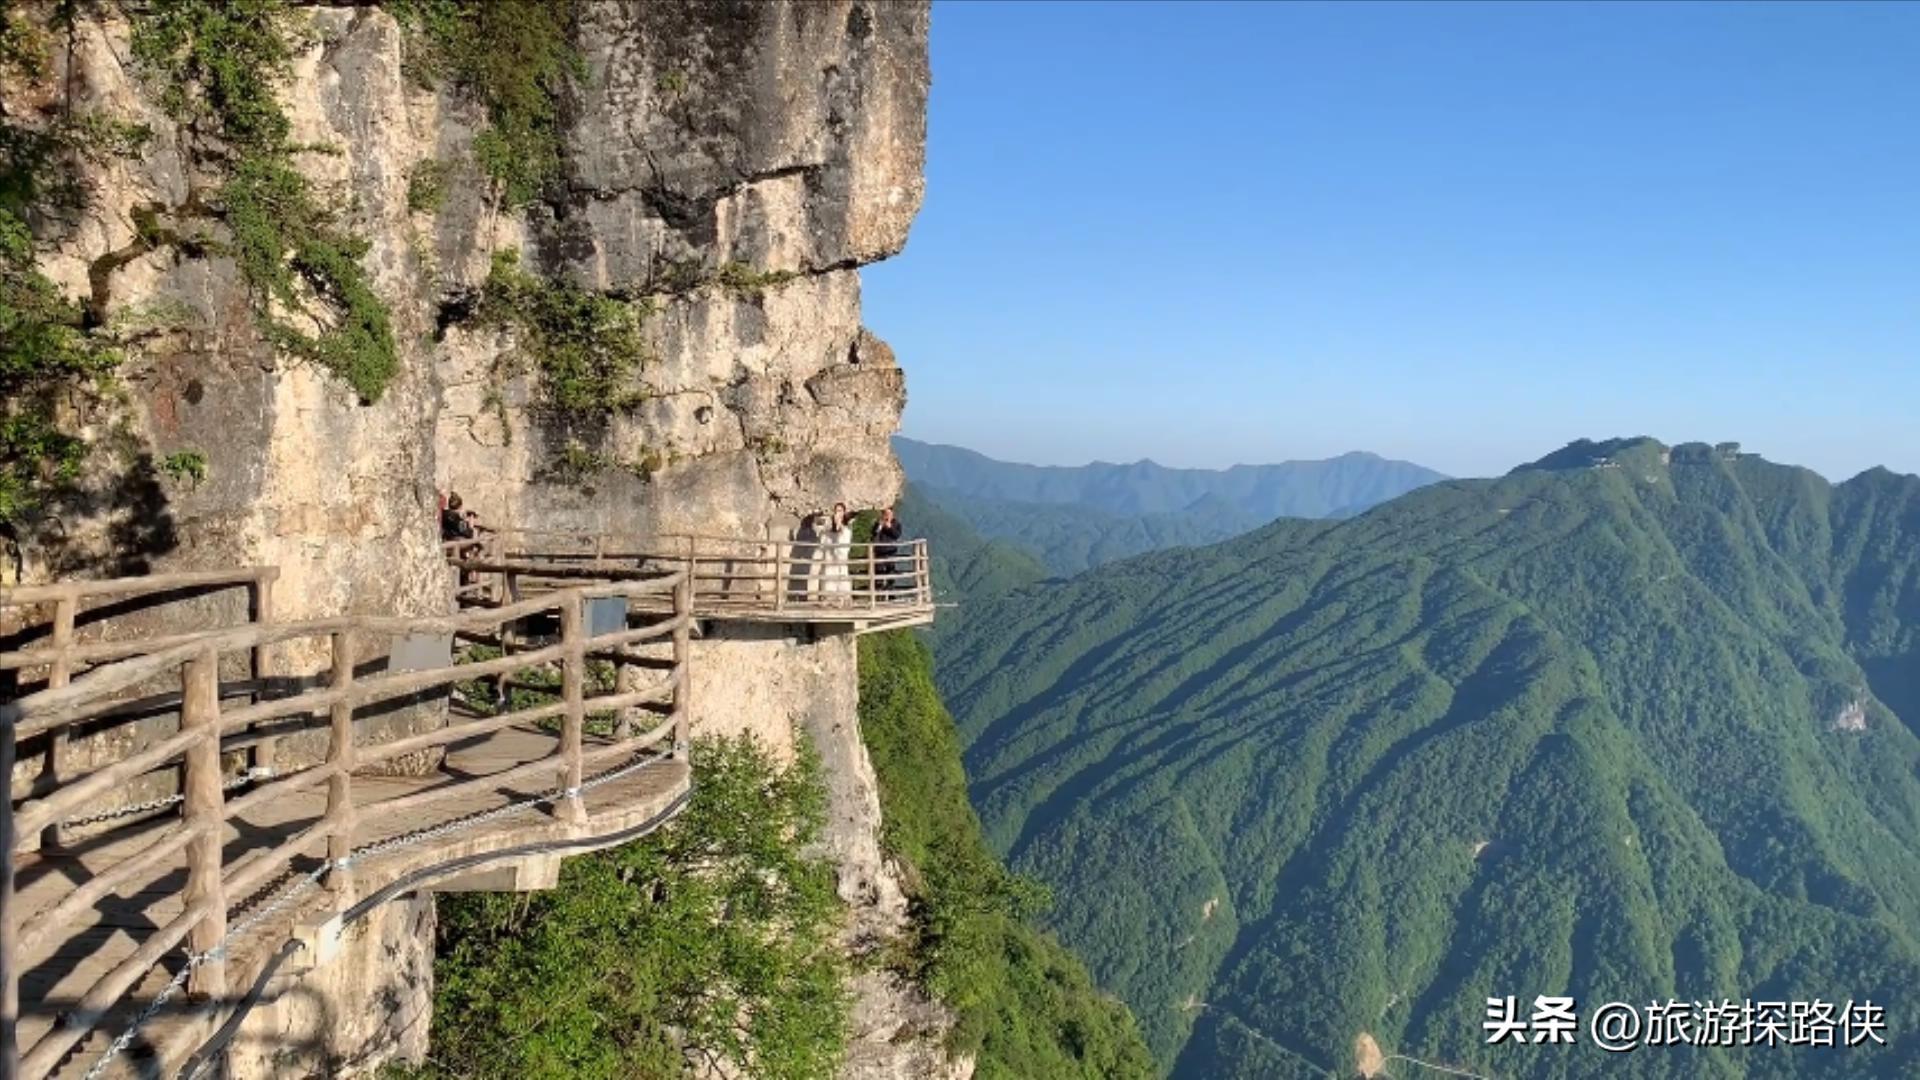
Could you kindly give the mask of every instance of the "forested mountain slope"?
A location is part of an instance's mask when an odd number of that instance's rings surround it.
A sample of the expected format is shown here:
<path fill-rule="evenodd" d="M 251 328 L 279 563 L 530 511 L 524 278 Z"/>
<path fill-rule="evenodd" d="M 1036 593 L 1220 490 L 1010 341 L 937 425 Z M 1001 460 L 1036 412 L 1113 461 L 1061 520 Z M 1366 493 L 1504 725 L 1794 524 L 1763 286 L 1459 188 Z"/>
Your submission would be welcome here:
<path fill-rule="evenodd" d="M 1285 1077 L 1351 1073 L 1363 1033 L 1384 1049 L 1501 1076 L 1911 1076 L 1920 1066 L 1920 739 L 1920 479 L 1876 470 L 1839 485 L 1726 448 L 1635 441 L 1578 444 L 1500 480 L 1440 483 L 1340 523 L 1285 521 L 1212 548 L 1152 554 L 979 604 L 942 631 L 940 678 L 963 731 L 974 797 L 993 844 L 1057 891 L 1052 926 L 1134 1008 L 1156 1053 L 1181 1077 Z M 1486 998 L 1544 994 L 1602 1001 L 1868 999 L 1887 1007 L 1889 1048 L 1640 1049 L 1625 1063 L 1592 1047 L 1485 1045 Z"/>
<path fill-rule="evenodd" d="M 942 602 L 959 602 L 964 598 L 986 597 L 1048 578 L 1048 571 L 1028 549 L 984 538 L 965 521 L 924 496 L 916 486 L 908 484 L 895 507 L 908 536 L 928 539 L 932 578 L 936 596 Z"/>
<path fill-rule="evenodd" d="M 1180 512 L 1118 514 L 1081 505 L 1026 502 L 969 495 L 955 490 L 913 486 L 918 498 L 998 543 L 1009 544 L 1040 559 L 1050 574 L 1068 577 L 1095 566 L 1164 548 L 1213 544 L 1265 524 L 1268 519 L 1246 514 L 1220 495 L 1204 496 L 1196 505 Z"/>

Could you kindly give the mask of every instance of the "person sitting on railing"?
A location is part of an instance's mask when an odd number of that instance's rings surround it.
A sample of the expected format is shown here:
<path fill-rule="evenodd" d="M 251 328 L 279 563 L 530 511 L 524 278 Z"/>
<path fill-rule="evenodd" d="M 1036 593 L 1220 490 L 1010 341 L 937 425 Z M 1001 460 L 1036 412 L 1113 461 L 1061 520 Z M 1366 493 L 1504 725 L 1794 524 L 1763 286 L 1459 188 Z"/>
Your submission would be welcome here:
<path fill-rule="evenodd" d="M 903 526 L 892 507 L 882 507 L 873 534 L 879 579 L 875 584 L 876 590 L 891 601 L 907 591 L 908 582 L 904 567 L 900 561 L 903 552 L 899 543 L 903 535 Z"/>
<path fill-rule="evenodd" d="M 463 512 L 463 503 L 459 493 L 450 493 L 446 499 L 440 514 L 440 527 L 443 544 L 474 537 L 474 521 L 476 516 L 471 511 Z"/>
<path fill-rule="evenodd" d="M 458 544 L 450 550 L 453 557 L 464 559 L 478 557 L 485 549 L 485 544 L 481 541 L 479 533 L 492 531 L 480 521 L 477 511 L 463 508 L 461 497 L 456 493 L 449 493 L 441 510 L 440 527 L 443 545 Z"/>

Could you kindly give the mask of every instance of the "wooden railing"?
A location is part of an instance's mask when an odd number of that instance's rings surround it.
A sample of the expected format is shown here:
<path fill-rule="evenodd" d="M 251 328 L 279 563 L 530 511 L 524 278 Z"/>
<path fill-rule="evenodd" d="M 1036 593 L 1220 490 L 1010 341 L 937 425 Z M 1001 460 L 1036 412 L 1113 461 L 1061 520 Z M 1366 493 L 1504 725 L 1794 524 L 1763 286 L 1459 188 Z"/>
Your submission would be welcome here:
<path fill-rule="evenodd" d="M 924 538 L 832 545 L 816 540 L 755 539 L 677 534 L 643 537 L 512 530 L 483 533 L 477 539 L 446 544 L 451 562 L 463 576 L 462 595 L 504 603 L 532 591 L 565 586 L 583 579 L 603 580 L 663 567 L 685 568 L 692 576 L 694 613 L 701 617 L 747 617 L 800 621 L 826 621 L 930 617 L 933 606 L 930 555 Z"/>
<path fill-rule="evenodd" d="M 0 687 L 16 698 L 37 689 L 56 689 L 68 685 L 73 676 L 93 666 L 159 651 L 203 636 L 207 629 L 272 622 L 273 587 L 279 574 L 275 567 L 254 567 L 228 571 L 187 572 L 118 579 L 82 580 L 11 588 L 0 593 L 0 616 L 7 626 L 6 651 L 0 651 Z M 51 789 L 76 770 L 70 724 L 48 726 L 38 746 L 39 769 L 32 781 L 40 791 Z M 176 625 L 209 621 L 183 610 L 188 604 L 213 601 L 215 625 L 159 636 L 112 638 L 102 632 L 125 626 L 116 617 L 137 609 L 143 617 Z M 268 649 L 264 645 L 250 651 L 248 672 L 257 690 L 269 674 Z M 239 617 L 218 618 L 224 592 L 243 590 L 245 607 Z M 271 740 L 260 740 L 254 751 L 256 764 L 271 764 Z M 41 840 L 49 845 L 62 842 L 58 826 L 50 827 Z"/>
<path fill-rule="evenodd" d="M 652 756 L 685 756 L 688 739 L 688 664 L 696 579 L 682 568 L 554 591 L 445 618 L 343 617 L 210 631 L 114 646 L 133 654 L 0 707 L 0 775 L 11 775 L 16 745 L 79 722 L 98 722 L 105 707 L 157 679 L 177 680 L 178 728 L 84 775 L 69 775 L 0 806 L 0 977 L 0 1076 L 45 1077 L 176 948 L 185 942 L 193 959 L 182 974 L 189 995 L 219 997 L 229 985 L 225 959 L 232 919 L 248 920 L 292 876 L 332 891 L 338 909 L 353 902 L 355 854 L 370 835 L 390 850 L 399 822 L 410 836 L 471 810 L 474 796 L 549 777 L 555 793 L 539 798 L 565 823 L 586 819 L 581 793 L 591 773 Z M 26 1047 L 18 1047 L 21 973 L 87 927 L 99 901 L 182 866 L 179 913 L 155 923 L 135 947 L 84 988 L 74 1006 Z M 124 845 L 55 898 L 23 912 L 15 894 L 15 872 L 24 855 L 20 840 L 96 809 L 111 792 L 141 777 L 174 770 L 181 776 L 178 791 L 133 846 Z M 460 776 L 391 798 L 358 798 L 357 778 L 368 768 L 514 728 L 558 727 L 550 754 L 485 775 Z M 371 710 L 438 705 L 454 697 L 456 684 L 492 680 L 505 690 L 522 672 L 559 670 L 558 700 L 474 716 L 372 743 L 355 717 Z M 330 661 L 283 695 L 251 698 L 237 708 L 223 704 L 222 657 L 299 644 L 324 647 Z M 237 793 L 248 781 L 221 766 L 232 737 L 268 724 L 318 732 L 324 722 L 324 754 Z M 6 666 L 110 659 L 113 651 L 61 643 L 80 597 L 139 591 L 128 583 L 90 583 L 45 590 L 66 613 L 56 619 L 55 652 L 5 654 Z M 380 641 L 459 639 L 519 651 L 410 670 L 379 670 Z M 282 822 L 285 838 L 231 858 L 222 850 L 234 827 L 259 832 L 262 815 L 282 814 L 300 797 L 314 800 L 324 784 L 324 808 L 308 824 Z M 650 686 L 589 694 L 591 660 L 666 673 Z M 589 632 L 588 611 L 622 613 L 618 627 Z M 608 728 L 587 739 L 589 715 L 608 717 Z M 632 718 L 648 712 L 660 722 L 637 731 Z"/>

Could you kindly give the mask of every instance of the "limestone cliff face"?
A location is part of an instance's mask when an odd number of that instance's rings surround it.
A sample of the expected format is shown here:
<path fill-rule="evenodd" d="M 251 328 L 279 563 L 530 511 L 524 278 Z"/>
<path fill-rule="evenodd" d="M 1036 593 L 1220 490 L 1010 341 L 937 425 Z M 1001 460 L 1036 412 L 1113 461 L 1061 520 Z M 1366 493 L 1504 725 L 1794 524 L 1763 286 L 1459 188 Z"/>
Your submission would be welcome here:
<path fill-rule="evenodd" d="M 436 357 L 446 392 L 440 424 L 438 477 L 487 515 L 543 527 L 761 535 L 792 527 L 799 514 L 843 500 L 860 507 L 892 499 L 901 481 L 885 439 L 897 426 L 905 389 L 889 348 L 861 328 L 857 266 L 899 251 L 922 198 L 927 10 L 919 4 L 845 3 L 603 4 L 589 8 L 579 40 L 589 68 L 569 132 L 565 196 L 532 207 L 512 238 L 538 270 L 619 294 L 650 298 L 655 309 L 643 329 L 651 353 L 638 375 L 642 404 L 612 420 L 595 448 L 624 465 L 572 484 L 544 479 L 564 437 L 523 408 L 532 394 L 525 377 L 510 378 L 500 395 L 498 332 L 455 325 Z M 434 224 L 444 297 L 476 287 L 487 270 L 486 211 L 472 199 L 451 204 Z M 458 159 L 471 129 L 449 124 L 435 153 Z M 710 283 L 725 272 L 769 284 Z M 513 409 L 490 408 L 489 395 L 504 396 Z"/>
<path fill-rule="evenodd" d="M 50 110 L 103 114 L 144 125 L 153 133 L 139 156 L 89 163 L 82 179 L 90 197 L 76 218 L 35 222 L 47 248 L 42 268 L 71 294 L 89 297 L 100 319 L 133 327 L 122 372 L 126 413 L 99 419 L 124 426 L 111 455 L 98 455 L 88 491 L 63 505 L 45 530 L 23 538 L 25 576 L 278 564 L 286 618 L 378 609 L 403 614 L 436 612 L 448 604 L 435 536 L 432 427 L 440 405 L 437 379 L 419 342 L 432 327 L 432 297 L 413 256 L 405 202 L 405 163 L 416 151 L 417 129 L 396 63 L 400 39 L 390 18 L 353 8 L 313 10 L 314 45 L 297 61 L 284 95 L 299 140 L 338 151 L 303 155 L 300 164 L 355 207 L 356 231 L 372 245 L 364 261 L 391 313 L 403 360 L 398 376 L 377 405 L 359 405 L 355 394 L 322 370 L 277 356 L 259 335 L 245 284 L 232 259 L 143 243 L 138 221 L 148 211 L 162 228 L 182 227 L 221 179 L 198 164 L 189 134 L 160 108 L 160 92 L 129 61 L 129 26 L 113 7 L 84 7 L 56 60 Z M 156 477 L 151 463 L 182 449 L 205 453 L 209 471 L 199 484 Z"/>
<path fill-rule="evenodd" d="M 890 350 L 860 326 L 858 266 L 900 250 L 922 195 L 927 14 L 924 4 L 843 0 L 831 3 L 588 4 L 578 35 L 588 74 L 567 103 L 565 180 L 547 200 L 507 213 L 491 198 L 471 152 L 484 112 L 455 92 L 423 90 L 403 77 L 403 32 L 387 12 L 362 4 L 310 8 L 311 36 L 283 92 L 297 143 L 329 149 L 298 158 L 371 246 L 363 261 L 392 313 L 402 370 L 377 404 L 366 405 L 329 373 L 275 354 L 256 331 L 245 283 L 230 259 L 140 243 L 139 211 L 154 210 L 163 226 L 184 220 L 222 180 L 197 164 L 191 135 L 159 107 L 160 88 L 130 64 L 128 22 L 105 4 L 76 22 L 42 109 L 104 113 L 147 125 L 155 133 L 139 157 L 89 165 L 87 208 L 73 220 L 44 222 L 46 271 L 75 295 L 93 297 L 103 318 L 153 324 L 129 349 L 131 455 L 23 547 L 29 579 L 63 570 L 278 563 L 291 617 L 379 606 L 426 612 L 444 603 L 434 537 L 436 491 L 453 490 L 498 525 L 762 535 L 837 499 L 865 506 L 891 499 L 901 479 L 885 440 L 897 426 L 905 387 Z M 511 362 L 513 334 L 463 319 L 497 251 L 516 247 L 530 270 L 652 304 L 633 406 L 586 435 L 605 468 L 558 480 L 551 464 L 580 431 L 556 432 L 530 404 L 535 393 Z M 157 478 L 132 460 L 185 449 L 206 453 L 209 475 L 197 485 Z M 409 180 L 426 162 L 447 170 L 448 198 L 435 211 L 409 209 Z"/>
<path fill-rule="evenodd" d="M 858 508 L 890 502 L 902 481 L 888 444 L 906 399 L 892 350 L 861 326 L 859 266 L 899 251 L 922 198 L 929 10 L 918 0 L 618 2 L 587 2 L 574 38 L 586 71 L 562 106 L 564 179 L 527 207 L 503 208 L 473 160 L 485 110 L 453 88 L 425 89 L 405 77 L 408 36 L 389 13 L 367 2 L 299 7 L 307 26 L 280 94 L 302 151 L 296 161 L 369 248 L 361 261 L 391 314 L 400 370 L 372 405 L 328 372 L 280 354 L 262 339 L 247 282 L 221 246 L 223 223 L 204 209 L 225 178 L 197 146 L 201 137 L 162 108 L 163 87 L 132 63 L 128 19 L 116 4 L 82 5 L 44 85 L 8 88 L 7 115 L 103 112 L 153 131 L 139 156 L 85 163 L 83 209 L 35 222 L 45 272 L 111 324 L 127 326 L 122 400 L 91 415 L 101 441 L 116 447 L 12 554 L 24 579 L 263 564 L 281 567 L 275 614 L 288 620 L 357 611 L 423 615 L 450 607 L 449 578 L 437 545 L 437 495 L 456 490 L 492 524 L 546 529 L 784 535 L 802 513 L 842 500 Z M 878 846 L 879 804 L 856 727 L 853 641 L 716 625 L 696 652 L 696 726 L 707 731 L 751 730 L 778 747 L 807 732 L 832 767 L 832 847 L 853 909 L 849 948 L 868 951 L 900 927 L 905 903 Z M 474 317 L 496 254 L 512 247 L 527 272 L 649 307 L 627 406 L 585 427 L 553 422 L 512 330 Z M 911 988 L 874 973 L 860 977 L 849 1077 L 966 1076 L 938 1050 L 946 1014 Z M 205 454 L 207 476 L 195 483 L 158 474 L 153 464 L 183 449 Z M 411 181 L 428 165 L 445 172 L 446 198 L 430 209 L 409 198 Z M 154 227 L 202 233 L 213 245 L 152 243 Z M 553 463 L 571 448 L 592 457 L 594 469 L 561 477 Z M 319 669 L 321 657 L 279 657 L 286 674 Z"/>

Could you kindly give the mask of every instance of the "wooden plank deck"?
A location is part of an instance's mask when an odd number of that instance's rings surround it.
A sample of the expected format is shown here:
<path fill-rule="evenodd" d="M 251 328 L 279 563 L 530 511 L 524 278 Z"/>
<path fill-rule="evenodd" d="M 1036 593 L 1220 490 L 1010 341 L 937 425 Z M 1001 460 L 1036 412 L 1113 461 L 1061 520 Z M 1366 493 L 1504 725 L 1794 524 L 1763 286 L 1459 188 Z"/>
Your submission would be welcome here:
<path fill-rule="evenodd" d="M 565 842 L 570 853 L 618 843 L 676 809 L 691 785 L 685 760 L 655 755 L 631 772 L 582 793 L 588 819 L 573 825 L 559 819 L 551 805 L 527 806 L 406 848 L 398 848 L 355 863 L 350 894 L 315 885 L 232 943 L 227 978 L 231 998 L 253 985 L 269 958 L 299 931 L 406 876 L 528 845 Z M 29 1048 L 104 974 L 132 954 L 154 929 L 183 912 L 187 857 L 181 851 L 98 903 L 90 917 L 22 960 L 20 1045 Z M 374 844 L 459 821 L 546 793 L 556 787 L 561 761 L 555 757 L 555 773 L 512 779 L 498 785 L 470 781 L 555 755 L 560 736 L 533 727 L 516 727 L 454 744 L 437 771 L 422 777 L 355 777 L 355 804 L 370 803 L 446 785 L 469 784 L 461 795 L 411 813 L 363 817 L 359 843 Z M 177 816 L 168 813 L 54 852 L 27 852 L 16 861 L 16 910 L 28 920 L 101 871 L 136 853 Z M 181 993 L 141 1029 L 139 1039 L 104 1075 L 150 1075 L 162 1066 L 175 1067 L 212 1029 L 227 1002 L 191 1002 Z M 325 817 L 326 788 L 319 786 L 270 803 L 226 827 L 223 863 L 272 849 Z M 65 1060 L 54 1076 L 81 1076 L 179 969 L 184 950 L 174 949 Z M 230 918 L 236 925 L 288 883 L 285 878 L 235 907 Z M 297 873 L 319 868 L 325 853 L 323 841 L 293 864 Z M 507 865 L 511 856 L 462 867 L 464 873 Z M 588 737 L 588 753 L 605 741 Z M 422 882 L 429 889 L 456 879 Z"/>

